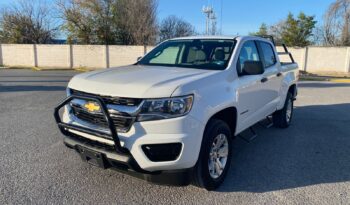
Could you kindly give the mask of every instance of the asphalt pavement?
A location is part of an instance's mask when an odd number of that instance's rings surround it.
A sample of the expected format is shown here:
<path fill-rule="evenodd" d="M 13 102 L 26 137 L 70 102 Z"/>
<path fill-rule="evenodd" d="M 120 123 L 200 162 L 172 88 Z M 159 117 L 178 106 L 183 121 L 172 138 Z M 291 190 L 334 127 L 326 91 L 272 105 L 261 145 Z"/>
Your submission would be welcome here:
<path fill-rule="evenodd" d="M 265 128 L 259 125 L 255 126 L 259 136 L 249 144 L 239 138 L 234 141 L 233 161 L 226 180 L 218 190 L 210 192 L 193 186 L 175 187 L 155 185 L 112 170 L 104 170 L 82 162 L 77 154 L 63 145 L 61 135 L 53 119 L 53 109 L 65 96 L 65 89 L 69 79 L 77 72 L 67 71 L 6 70 L 2 69 L 0 73 L 0 204 L 270 204 L 350 204 L 350 84 L 322 82 L 301 82 L 299 86 L 299 95 L 295 105 L 295 113 L 291 127 L 287 129 Z"/>

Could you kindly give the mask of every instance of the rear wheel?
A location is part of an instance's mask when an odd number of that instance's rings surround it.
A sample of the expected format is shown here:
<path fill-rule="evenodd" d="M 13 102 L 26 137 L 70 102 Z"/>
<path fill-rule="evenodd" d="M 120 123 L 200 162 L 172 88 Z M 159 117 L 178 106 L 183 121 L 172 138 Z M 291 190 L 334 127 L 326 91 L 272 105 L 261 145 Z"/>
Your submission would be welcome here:
<path fill-rule="evenodd" d="M 193 180 L 195 185 L 204 188 L 208 190 L 213 190 L 217 188 L 223 182 L 229 168 L 231 160 L 231 153 L 232 145 L 231 132 L 229 127 L 224 121 L 215 119 L 209 122 L 204 134 L 199 158 L 193 172 Z"/>
<path fill-rule="evenodd" d="M 273 122 L 274 126 L 281 128 L 288 128 L 292 120 L 294 108 L 292 107 L 294 106 L 293 95 L 289 92 L 287 95 L 287 97 L 284 106 L 281 110 L 276 111 L 273 115 Z"/>

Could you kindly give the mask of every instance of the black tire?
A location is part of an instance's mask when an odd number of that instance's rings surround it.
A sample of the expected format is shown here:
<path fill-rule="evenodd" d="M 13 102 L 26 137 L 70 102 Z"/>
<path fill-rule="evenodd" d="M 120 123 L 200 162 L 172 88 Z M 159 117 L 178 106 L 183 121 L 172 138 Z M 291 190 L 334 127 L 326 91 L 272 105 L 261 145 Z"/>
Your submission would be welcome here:
<path fill-rule="evenodd" d="M 229 169 L 232 157 L 232 138 L 230 129 L 228 125 L 223 120 L 214 119 L 209 121 L 203 137 L 200 154 L 197 162 L 193 170 L 193 184 L 199 187 L 204 188 L 208 190 L 213 190 L 220 186 L 224 180 L 227 173 Z M 217 178 L 213 178 L 209 170 L 209 161 L 210 157 L 209 155 L 215 140 L 219 137 L 220 134 L 224 134 L 226 136 L 228 148 L 228 153 L 226 162 L 224 167 L 221 173 Z"/>
<path fill-rule="evenodd" d="M 288 92 L 284 106 L 281 110 L 276 111 L 273 115 L 273 123 L 275 127 L 282 128 L 286 128 L 290 126 L 292 120 L 294 108 L 293 109 L 294 103 L 294 101 L 292 93 Z M 291 109 L 291 113 L 289 117 L 288 115 L 288 110 Z M 290 106 L 292 107 L 289 107 Z"/>

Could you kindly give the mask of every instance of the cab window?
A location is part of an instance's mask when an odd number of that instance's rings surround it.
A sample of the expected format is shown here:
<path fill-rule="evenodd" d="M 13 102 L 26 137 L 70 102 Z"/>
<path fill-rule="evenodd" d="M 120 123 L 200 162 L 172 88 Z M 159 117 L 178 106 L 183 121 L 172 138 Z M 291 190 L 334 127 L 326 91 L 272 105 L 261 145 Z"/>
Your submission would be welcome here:
<path fill-rule="evenodd" d="M 223 70 L 227 67 L 233 50 L 235 45 L 236 40 L 226 39 L 186 39 L 182 40 L 173 40 L 167 41 L 161 44 L 155 48 L 139 61 L 137 63 L 138 65 L 155 66 L 168 67 L 176 67 L 196 69 Z"/>
<path fill-rule="evenodd" d="M 248 61 L 260 61 L 260 59 L 257 47 L 255 42 L 253 41 L 248 41 L 244 43 L 241 49 L 237 63 L 237 71 L 239 75 L 242 75 L 243 73 L 243 69 L 242 71 L 245 62 Z"/>
<path fill-rule="evenodd" d="M 259 44 L 262 52 L 263 58 L 263 63 L 265 68 L 271 67 L 271 66 L 275 65 L 277 61 L 276 60 L 275 54 L 273 49 L 271 45 L 271 44 L 264 42 L 260 41 Z"/>

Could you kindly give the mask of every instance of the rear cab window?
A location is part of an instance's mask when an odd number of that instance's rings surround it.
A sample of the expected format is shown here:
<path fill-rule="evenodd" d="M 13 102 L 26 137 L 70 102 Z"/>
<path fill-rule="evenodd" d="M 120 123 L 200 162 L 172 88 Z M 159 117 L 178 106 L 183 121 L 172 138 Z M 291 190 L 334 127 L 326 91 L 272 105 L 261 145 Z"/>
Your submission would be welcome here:
<path fill-rule="evenodd" d="M 267 68 L 268 68 L 276 64 L 277 61 L 276 58 L 274 50 L 271 44 L 266 42 L 260 41 L 258 41 L 258 43 L 260 47 L 262 55 L 263 63 L 264 67 Z"/>

